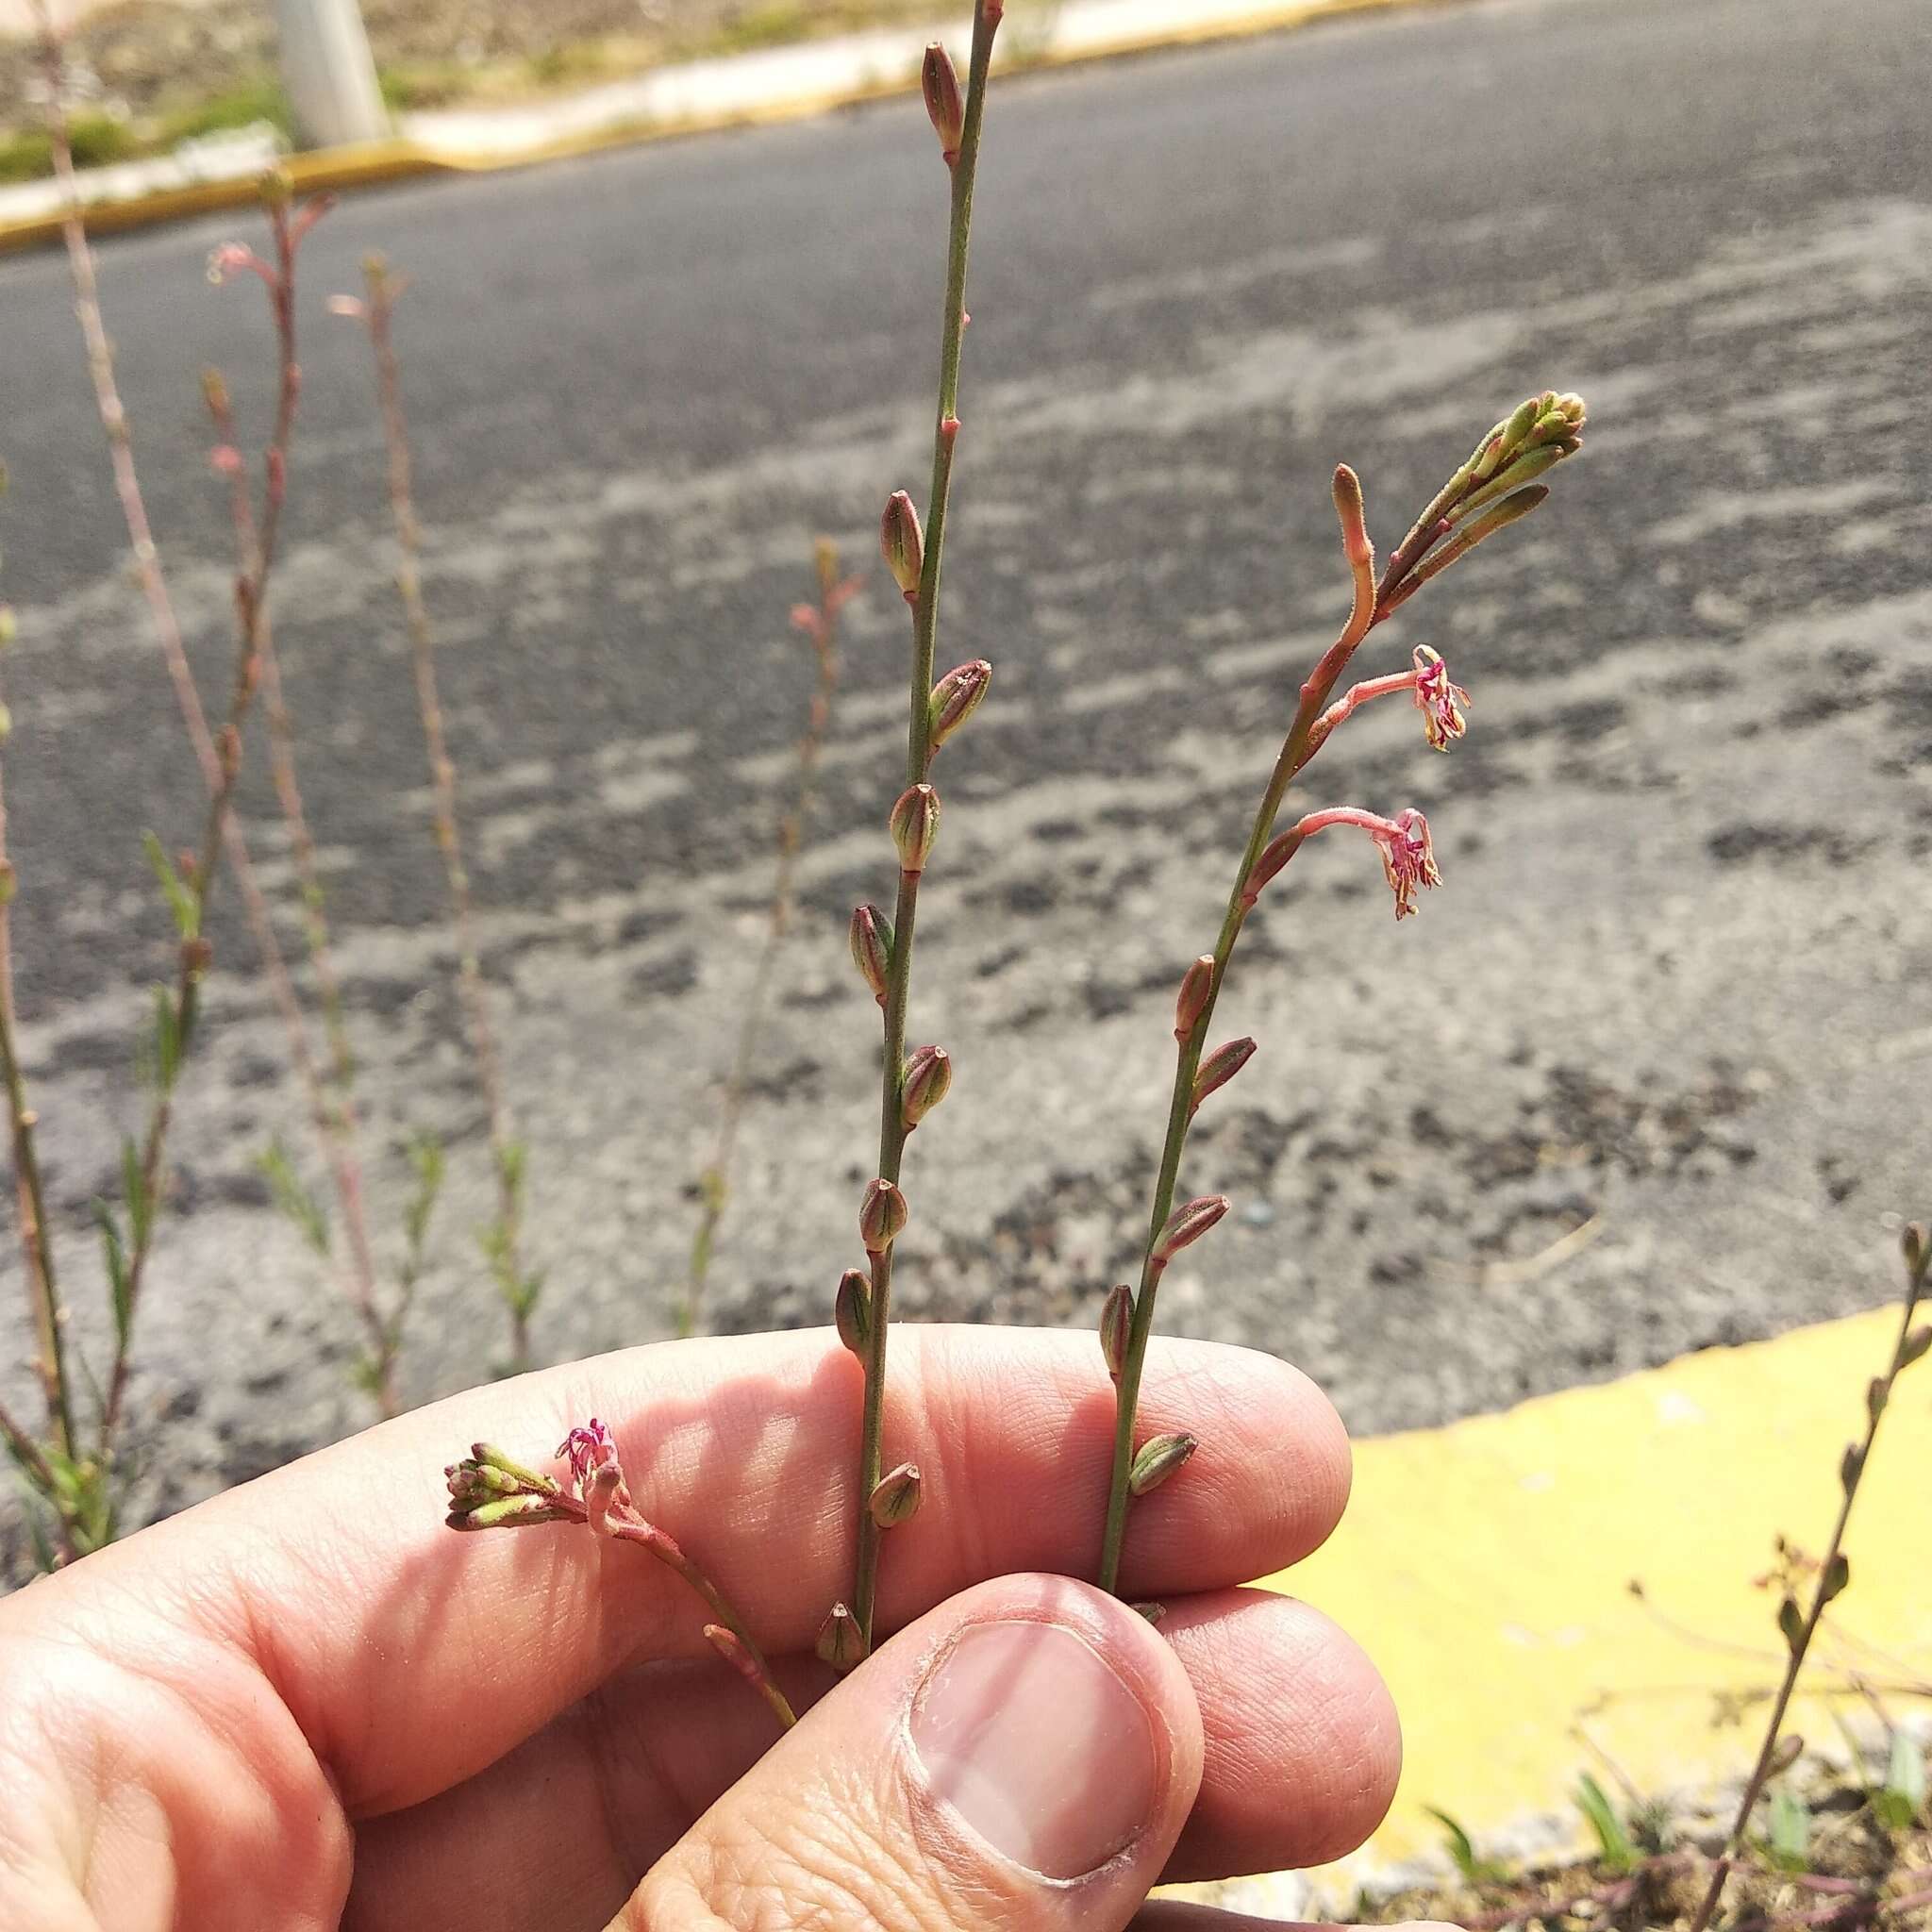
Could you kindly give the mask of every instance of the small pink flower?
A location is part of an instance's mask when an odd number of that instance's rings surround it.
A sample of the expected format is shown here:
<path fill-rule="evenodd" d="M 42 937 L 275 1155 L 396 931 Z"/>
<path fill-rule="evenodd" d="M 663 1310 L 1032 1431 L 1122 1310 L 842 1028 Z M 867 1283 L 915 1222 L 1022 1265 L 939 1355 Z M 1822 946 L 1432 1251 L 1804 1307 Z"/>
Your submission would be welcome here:
<path fill-rule="evenodd" d="M 617 1460 L 616 1445 L 608 1428 L 593 1416 L 586 1424 L 573 1427 L 554 1454 L 559 1458 L 568 1458 L 574 1481 L 580 1495 L 584 1494 L 590 1478 L 597 1470 Z"/>
<path fill-rule="evenodd" d="M 1432 889 L 1442 881 L 1434 858 L 1430 831 L 1423 812 L 1410 807 L 1399 812 L 1384 830 L 1371 831 L 1382 855 L 1385 874 L 1395 899 L 1397 921 L 1416 911 L 1416 888 Z"/>
<path fill-rule="evenodd" d="M 1461 708 L 1471 703 L 1467 691 L 1450 681 L 1445 663 L 1434 650 L 1424 644 L 1416 646 L 1413 653 L 1415 706 L 1424 713 L 1426 740 L 1435 750 L 1446 751 L 1450 742 L 1465 734 L 1466 721 Z"/>
<path fill-rule="evenodd" d="M 212 468 L 220 475 L 233 476 L 241 475 L 244 468 L 244 462 L 240 451 L 232 444 L 223 443 L 215 446 L 210 452 L 209 459 Z"/>
<path fill-rule="evenodd" d="M 208 277 L 212 284 L 221 285 L 239 273 L 251 272 L 258 275 L 273 289 L 276 284 L 275 273 L 251 249 L 242 243 L 228 242 L 216 247 L 208 256 Z"/>

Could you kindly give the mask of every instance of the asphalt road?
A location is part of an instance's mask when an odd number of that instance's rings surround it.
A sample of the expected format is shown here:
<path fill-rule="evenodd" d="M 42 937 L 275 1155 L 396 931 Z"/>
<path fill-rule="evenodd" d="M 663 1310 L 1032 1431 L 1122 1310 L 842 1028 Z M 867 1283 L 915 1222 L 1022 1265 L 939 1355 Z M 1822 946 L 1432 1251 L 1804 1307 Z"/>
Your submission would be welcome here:
<path fill-rule="evenodd" d="M 941 661 L 984 654 L 995 691 L 946 757 L 943 857 L 923 906 L 913 1033 L 952 1050 L 953 1098 L 918 1134 L 899 1280 L 907 1312 L 1083 1323 L 1130 1264 L 1170 1075 L 1172 987 L 1211 936 L 1234 856 L 1303 673 L 1345 608 L 1325 476 L 1346 458 L 1387 544 L 1481 429 L 1549 383 L 1590 399 L 1592 428 L 1553 502 L 1377 634 L 1374 669 L 1431 639 L 1475 694 L 1469 738 L 1446 758 L 1424 747 L 1412 712 L 1358 718 L 1308 774 L 1311 802 L 1428 810 L 1447 883 L 1398 928 L 1366 847 L 1310 848 L 1244 950 L 1222 1018 L 1262 1050 L 1204 1119 L 1185 1183 L 1239 1211 L 1169 1280 L 1162 1320 L 1293 1356 L 1379 1431 L 1508 1402 L 1867 1305 L 1890 1291 L 1888 1229 L 1932 1204 L 1932 15 L 1921 0 L 1502 0 L 1003 84 L 991 108 Z M 321 302 L 372 247 L 415 277 L 402 323 L 447 680 L 558 1357 L 663 1332 L 746 980 L 808 666 L 785 617 L 819 529 L 871 559 L 879 502 L 903 483 L 923 493 L 946 181 L 916 104 L 349 202 L 316 233 L 279 631 L 356 1011 L 385 1253 L 406 1177 L 394 1148 L 413 1125 L 455 1136 L 454 1176 L 408 1360 L 412 1394 L 474 1378 L 499 1345 L 470 1233 L 488 1211 L 477 1109 L 458 1046 L 363 347 Z M 14 919 L 36 1091 L 56 1191 L 70 1219 L 68 1278 L 92 1292 L 85 1209 L 139 1104 L 128 1076 L 143 984 L 165 967 L 142 826 L 182 843 L 195 788 L 124 562 L 62 270 L 52 255 L 0 264 Z M 213 1025 L 182 1103 L 178 1196 L 145 1308 L 138 1391 L 167 1502 L 350 1426 L 349 1326 L 325 1275 L 264 1205 L 253 1158 L 273 1129 L 305 1143 L 245 940 L 221 932 Z M 819 1321 L 873 1171 L 875 1011 L 844 954 L 846 911 L 891 887 L 879 827 L 900 764 L 903 609 L 874 567 L 711 1317 L 725 1327 Z M 175 227 L 105 245 L 102 283 L 163 546 L 211 681 L 224 675 L 224 527 L 195 375 L 218 362 L 258 421 L 267 393 L 264 317 L 253 288 L 209 289 L 202 263 L 232 224 Z M 277 879 L 284 845 L 252 793 L 258 843 Z"/>

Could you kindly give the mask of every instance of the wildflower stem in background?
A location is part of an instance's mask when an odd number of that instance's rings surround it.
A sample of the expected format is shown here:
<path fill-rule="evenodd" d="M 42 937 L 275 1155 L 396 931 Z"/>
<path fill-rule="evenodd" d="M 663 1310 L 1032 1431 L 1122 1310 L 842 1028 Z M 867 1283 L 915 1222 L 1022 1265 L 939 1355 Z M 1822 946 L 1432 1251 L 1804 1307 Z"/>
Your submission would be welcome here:
<path fill-rule="evenodd" d="M 942 130 L 951 179 L 948 262 L 942 312 L 941 366 L 931 484 L 922 544 L 916 518 L 895 497 L 882 533 L 890 565 L 912 607 L 913 635 L 908 747 L 908 790 L 894 812 L 894 835 L 900 845 L 901 867 L 884 1001 L 884 1052 L 878 1181 L 897 1189 L 908 1125 L 903 1101 L 908 1001 L 919 885 L 939 804 L 926 782 L 935 751 L 933 686 L 940 589 L 954 453 L 960 427 L 958 408 L 972 208 L 991 48 L 1003 10 L 999 0 L 975 0 L 969 72 L 956 148 Z M 883 1424 L 893 1241 L 889 1238 L 876 1247 L 868 1240 L 871 1277 L 864 1361 L 865 1382 L 857 1502 L 858 1552 L 851 1606 L 862 1656 L 872 1648 L 879 1548 L 885 1530 L 871 1506 L 883 1468 Z M 918 550 L 916 584 L 908 582 L 913 561 L 906 539 Z M 902 836 L 901 815 L 909 815 L 911 842 Z"/>
<path fill-rule="evenodd" d="M 365 298 L 335 297 L 334 311 L 364 324 L 371 341 L 387 455 L 390 503 L 397 545 L 395 581 L 409 638 L 416 692 L 431 778 L 431 804 L 436 842 L 443 863 L 457 949 L 458 995 L 478 1088 L 484 1100 L 497 1198 L 497 1218 L 484 1243 L 509 1314 L 511 1369 L 530 1366 L 529 1323 L 538 1294 L 538 1279 L 525 1273 L 522 1257 L 523 1151 L 515 1137 L 476 941 L 474 907 L 458 817 L 456 769 L 448 746 L 435 662 L 435 642 L 422 586 L 420 526 L 413 499 L 413 462 L 392 329 L 394 305 L 408 278 L 391 275 L 384 258 L 374 254 L 364 259 Z"/>
<path fill-rule="evenodd" d="M 369 1389 L 385 1418 L 396 1413 L 393 1329 L 380 1308 L 362 1185 L 354 1090 L 354 1063 L 344 1024 L 340 975 L 335 965 L 322 879 L 296 770 L 294 724 L 281 684 L 271 619 L 265 608 L 258 615 L 261 691 L 268 721 L 272 781 L 291 837 L 309 958 L 322 1004 L 332 1065 L 332 1084 L 322 1088 L 317 1124 L 336 1167 L 340 1210 L 348 1255 L 345 1293 L 367 1337 L 366 1373 Z M 217 439 L 217 467 L 228 480 L 240 570 L 246 575 L 263 553 L 245 463 L 240 453 L 225 383 L 210 371 L 204 376 L 204 394 Z M 289 448 L 300 387 L 291 298 L 272 301 L 278 353 L 277 400 L 275 433 L 284 441 L 270 443 L 266 458 L 270 491 L 285 487 Z"/>
<path fill-rule="evenodd" d="M 716 1140 L 710 1160 L 700 1176 L 701 1208 L 689 1263 L 685 1297 L 679 1312 L 678 1333 L 687 1337 L 696 1332 L 718 1226 L 727 1204 L 736 1142 L 772 980 L 795 907 L 795 874 L 840 674 L 837 622 L 841 608 L 862 587 L 859 577 L 840 579 L 837 549 L 824 538 L 815 546 L 818 601 L 793 608 L 792 622 L 811 642 L 817 670 L 806 728 L 798 743 L 795 786 L 791 805 L 778 827 L 777 860 L 766 934 L 746 999 L 734 1059 L 726 1079 Z"/>
<path fill-rule="evenodd" d="M 1423 513 L 1377 582 L 1359 481 L 1345 464 L 1334 473 L 1333 495 L 1351 579 L 1351 609 L 1340 634 L 1310 673 L 1253 822 L 1213 952 L 1194 963 L 1184 979 L 1176 1019 L 1176 1066 L 1141 1271 L 1118 1369 L 1108 1360 L 1117 1389 L 1116 1435 L 1099 1576 L 1102 1588 L 1116 1591 L 1136 1457 L 1134 1435 L 1138 1398 L 1160 1278 L 1173 1256 L 1226 1210 L 1220 1195 L 1174 1208 L 1181 1158 L 1198 1099 L 1196 1090 L 1208 1027 L 1237 940 L 1267 877 L 1278 872 L 1305 836 L 1330 824 L 1354 823 L 1376 839 L 1400 916 L 1413 909 L 1415 888 L 1437 882 L 1426 825 L 1416 812 L 1391 821 L 1348 808 L 1312 816 L 1277 842 L 1274 829 L 1288 788 L 1335 728 L 1361 702 L 1398 688 L 1414 690 L 1430 742 L 1440 748 L 1461 732 L 1463 691 L 1450 684 L 1434 653 L 1416 652 L 1409 674 L 1355 688 L 1330 709 L 1336 688 L 1368 633 L 1430 575 L 1431 550 L 1450 561 L 1538 505 L 1548 491 L 1541 485 L 1507 494 L 1517 481 L 1542 475 L 1578 446 L 1585 412 L 1580 399 L 1545 391 L 1494 426 Z M 1467 524 L 1471 511 L 1493 504 L 1484 517 Z"/>
<path fill-rule="evenodd" d="M 1932 1351 L 1932 1324 L 1913 1324 L 1932 1273 L 1932 1232 L 1915 1223 L 1906 1228 L 1902 1241 L 1905 1280 L 1899 1328 L 1886 1370 L 1869 1384 L 1866 1399 L 1867 1421 L 1861 1439 L 1846 1450 L 1840 1465 L 1841 1500 L 1807 1610 L 1800 1612 L 1794 1595 L 1784 1596 L 1777 1620 L 1789 1652 L 1785 1671 L 1773 1703 L 1760 1752 L 1742 1793 L 1724 1852 L 1719 1857 L 1688 1932 L 1706 1932 L 1719 1906 L 1730 1870 L 1743 1850 L 1753 1809 L 1780 1761 L 1779 1735 L 1809 1649 L 1826 1608 L 1850 1583 L 1850 1566 L 1841 1549 L 1858 1489 L 1899 1374 Z"/>
<path fill-rule="evenodd" d="M 180 941 L 175 982 L 158 1017 L 155 1090 L 144 1135 L 127 1177 L 128 1253 L 114 1280 L 115 1344 L 102 1407 L 100 1462 L 109 1468 L 132 1361 L 131 1340 L 164 1191 L 166 1149 L 178 1071 L 192 1043 L 209 955 L 205 935 L 231 801 L 242 765 L 242 733 L 259 682 L 262 626 L 286 493 L 286 453 L 295 412 L 298 384 L 282 384 L 265 459 L 263 508 L 257 523 L 253 554 L 237 577 L 234 591 L 236 651 L 226 720 L 216 741 L 219 779 L 210 795 L 201 837 L 176 908 Z M 242 249 L 217 250 L 214 272 L 247 269 L 265 281 L 278 320 L 284 308 L 293 308 L 295 260 L 301 239 L 325 207 L 313 201 L 292 214 L 285 185 L 272 177 L 264 193 L 275 250 L 273 267 Z"/>
<path fill-rule="evenodd" d="M 59 1300 L 48 1215 L 34 1138 L 37 1117 L 28 1102 L 19 1051 L 13 991 L 11 912 L 19 880 L 9 856 L 4 776 L 5 743 L 11 731 L 11 714 L 0 694 L 0 1076 L 4 1076 L 25 1271 L 35 1332 L 36 1366 L 44 1397 L 52 1445 L 63 1458 L 73 1459 L 77 1442 L 65 1355 L 65 1311 Z M 9 1417 L 0 1418 L 0 1429 L 30 1475 L 47 1467 L 37 1447 Z M 12 612 L 0 606 L 0 649 L 10 640 Z"/>

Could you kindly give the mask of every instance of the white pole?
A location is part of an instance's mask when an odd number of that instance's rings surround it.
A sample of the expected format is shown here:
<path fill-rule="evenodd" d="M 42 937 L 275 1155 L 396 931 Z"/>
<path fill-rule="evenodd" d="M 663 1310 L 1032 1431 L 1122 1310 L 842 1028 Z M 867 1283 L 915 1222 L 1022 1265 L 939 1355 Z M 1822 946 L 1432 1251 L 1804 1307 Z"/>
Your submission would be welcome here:
<path fill-rule="evenodd" d="M 391 132 L 358 0 L 275 0 L 283 77 L 293 116 L 298 142 L 307 147 L 333 146 L 385 139 Z"/>

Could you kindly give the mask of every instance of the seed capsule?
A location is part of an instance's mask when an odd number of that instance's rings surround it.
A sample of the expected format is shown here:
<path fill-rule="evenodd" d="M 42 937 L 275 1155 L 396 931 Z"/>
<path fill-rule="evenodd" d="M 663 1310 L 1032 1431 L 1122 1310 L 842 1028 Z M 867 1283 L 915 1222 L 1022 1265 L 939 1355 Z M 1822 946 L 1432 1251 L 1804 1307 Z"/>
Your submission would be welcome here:
<path fill-rule="evenodd" d="M 1163 1482 L 1191 1457 L 1198 1445 L 1196 1440 L 1190 1435 L 1176 1433 L 1158 1436 L 1149 1440 L 1137 1453 L 1130 1469 L 1127 1487 L 1135 1497 L 1143 1496 Z"/>

